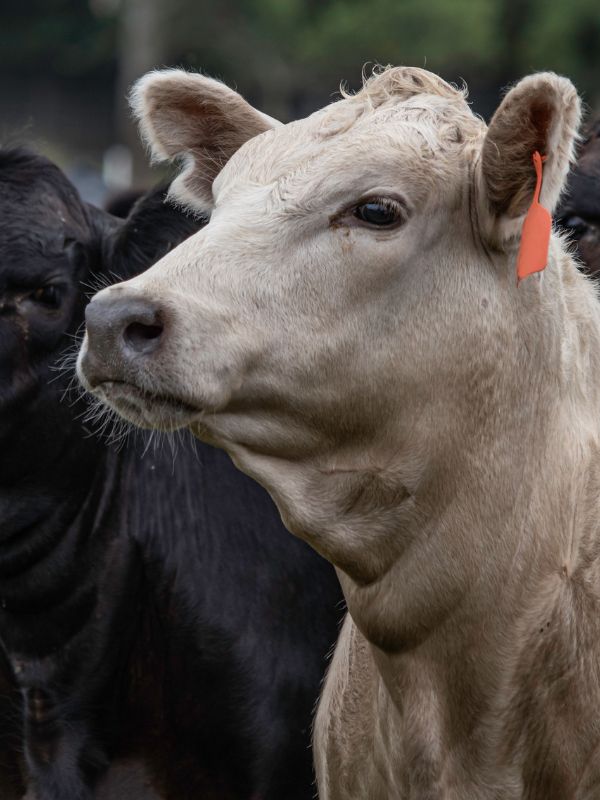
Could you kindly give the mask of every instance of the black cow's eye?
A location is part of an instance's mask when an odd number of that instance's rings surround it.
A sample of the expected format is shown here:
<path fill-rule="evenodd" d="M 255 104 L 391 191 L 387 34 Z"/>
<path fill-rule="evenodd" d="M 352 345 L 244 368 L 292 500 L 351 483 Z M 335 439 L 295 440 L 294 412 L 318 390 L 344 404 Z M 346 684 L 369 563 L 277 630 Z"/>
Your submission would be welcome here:
<path fill-rule="evenodd" d="M 55 309 L 59 307 L 61 302 L 61 293 L 60 288 L 54 285 L 46 285 L 48 286 L 40 287 L 33 292 L 32 297 L 34 301 L 51 309 Z"/>
<path fill-rule="evenodd" d="M 401 204 L 395 200 L 388 198 L 378 199 L 374 198 L 360 204 L 354 209 L 354 216 L 361 221 L 373 226 L 380 227 L 390 227 L 402 221 L 403 217 L 403 209 Z"/>
<path fill-rule="evenodd" d="M 588 224 L 585 220 L 578 216 L 574 215 L 566 218 L 564 222 L 564 225 L 571 230 L 576 237 L 580 237 L 584 235 L 588 229 Z"/>

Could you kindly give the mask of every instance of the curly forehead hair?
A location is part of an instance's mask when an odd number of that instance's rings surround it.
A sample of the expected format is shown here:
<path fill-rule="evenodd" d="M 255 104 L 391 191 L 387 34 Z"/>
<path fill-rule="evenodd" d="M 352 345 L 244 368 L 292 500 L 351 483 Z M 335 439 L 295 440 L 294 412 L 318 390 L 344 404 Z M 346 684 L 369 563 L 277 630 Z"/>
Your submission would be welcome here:
<path fill-rule="evenodd" d="M 423 69 L 412 67 L 397 67 L 376 65 L 370 75 L 363 71 L 363 87 L 355 94 L 349 94 L 342 88 L 342 95 L 347 98 L 352 97 L 368 101 L 374 108 L 393 98 L 405 100 L 420 94 L 434 95 L 459 102 L 465 102 L 468 93 L 465 85 L 460 89 L 448 83 L 435 74 Z"/>
<path fill-rule="evenodd" d="M 355 116 L 363 116 L 384 106 L 390 109 L 390 114 L 404 113 L 409 118 L 414 119 L 418 115 L 421 126 L 433 125 L 441 139 L 451 138 L 461 143 L 479 138 L 485 128 L 483 121 L 472 113 L 467 102 L 468 91 L 466 85 L 459 88 L 447 82 L 435 74 L 421 68 L 381 66 L 376 65 L 370 75 L 363 71 L 363 86 L 355 94 L 341 88 L 342 97 L 356 106 Z"/>

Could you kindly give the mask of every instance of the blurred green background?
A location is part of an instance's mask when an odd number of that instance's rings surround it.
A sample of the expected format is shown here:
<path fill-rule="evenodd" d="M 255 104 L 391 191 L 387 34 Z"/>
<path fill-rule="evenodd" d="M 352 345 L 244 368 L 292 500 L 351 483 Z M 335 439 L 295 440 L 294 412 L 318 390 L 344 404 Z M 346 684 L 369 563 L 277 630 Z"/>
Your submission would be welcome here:
<path fill-rule="evenodd" d="M 341 80 L 353 87 L 359 85 L 362 65 L 375 62 L 424 66 L 455 82 L 467 81 L 474 110 L 488 118 L 497 103 L 502 87 L 526 73 L 549 68 L 567 75 L 576 83 L 591 111 L 600 109 L 600 0 L 545 2 L 541 0 L 313 0 L 31 0 L 0 0 L 0 142 L 9 143 L 32 142 L 70 171 L 90 199 L 129 183 L 148 183 L 146 162 L 129 117 L 125 96 L 132 81 L 152 67 L 179 65 L 204 71 L 227 82 L 268 113 L 286 121 L 306 114 L 335 97 Z"/>

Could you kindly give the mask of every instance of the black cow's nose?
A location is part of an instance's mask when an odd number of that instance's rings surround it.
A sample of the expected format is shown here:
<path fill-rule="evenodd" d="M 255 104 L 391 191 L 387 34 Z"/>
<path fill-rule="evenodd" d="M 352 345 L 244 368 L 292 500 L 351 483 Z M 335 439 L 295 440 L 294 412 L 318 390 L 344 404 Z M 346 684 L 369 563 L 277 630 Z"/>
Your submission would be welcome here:
<path fill-rule="evenodd" d="M 164 329 L 162 309 L 147 299 L 109 292 L 105 295 L 94 298 L 86 307 L 86 326 L 88 338 L 88 350 L 93 360 L 115 365 L 122 364 L 140 356 L 148 356 L 158 349 Z"/>

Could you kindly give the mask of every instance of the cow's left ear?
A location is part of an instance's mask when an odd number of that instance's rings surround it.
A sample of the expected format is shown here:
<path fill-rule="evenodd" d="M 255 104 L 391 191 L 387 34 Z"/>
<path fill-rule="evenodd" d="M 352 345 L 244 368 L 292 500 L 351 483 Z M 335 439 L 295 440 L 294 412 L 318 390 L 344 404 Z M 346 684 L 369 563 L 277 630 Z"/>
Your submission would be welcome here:
<path fill-rule="evenodd" d="M 508 247 L 519 236 L 524 217 L 532 201 L 536 182 L 533 154 L 537 151 L 546 158 L 543 167 L 543 180 L 540 201 L 551 213 L 556 206 L 572 160 L 581 116 L 580 102 L 575 88 L 569 80 L 552 73 L 541 73 L 524 78 L 507 93 L 492 119 L 483 144 L 479 175 L 483 205 L 482 212 L 487 235 L 497 247 Z"/>
<path fill-rule="evenodd" d="M 134 85 L 130 99 L 133 110 L 139 120 L 141 133 L 149 147 L 155 161 L 171 161 L 178 158 L 184 161 L 184 170 L 171 186 L 170 196 L 187 206 L 204 210 L 212 206 L 212 183 L 229 158 L 249 139 L 281 124 L 253 107 L 236 92 L 219 81 L 197 74 L 174 69 L 148 73 Z"/>

